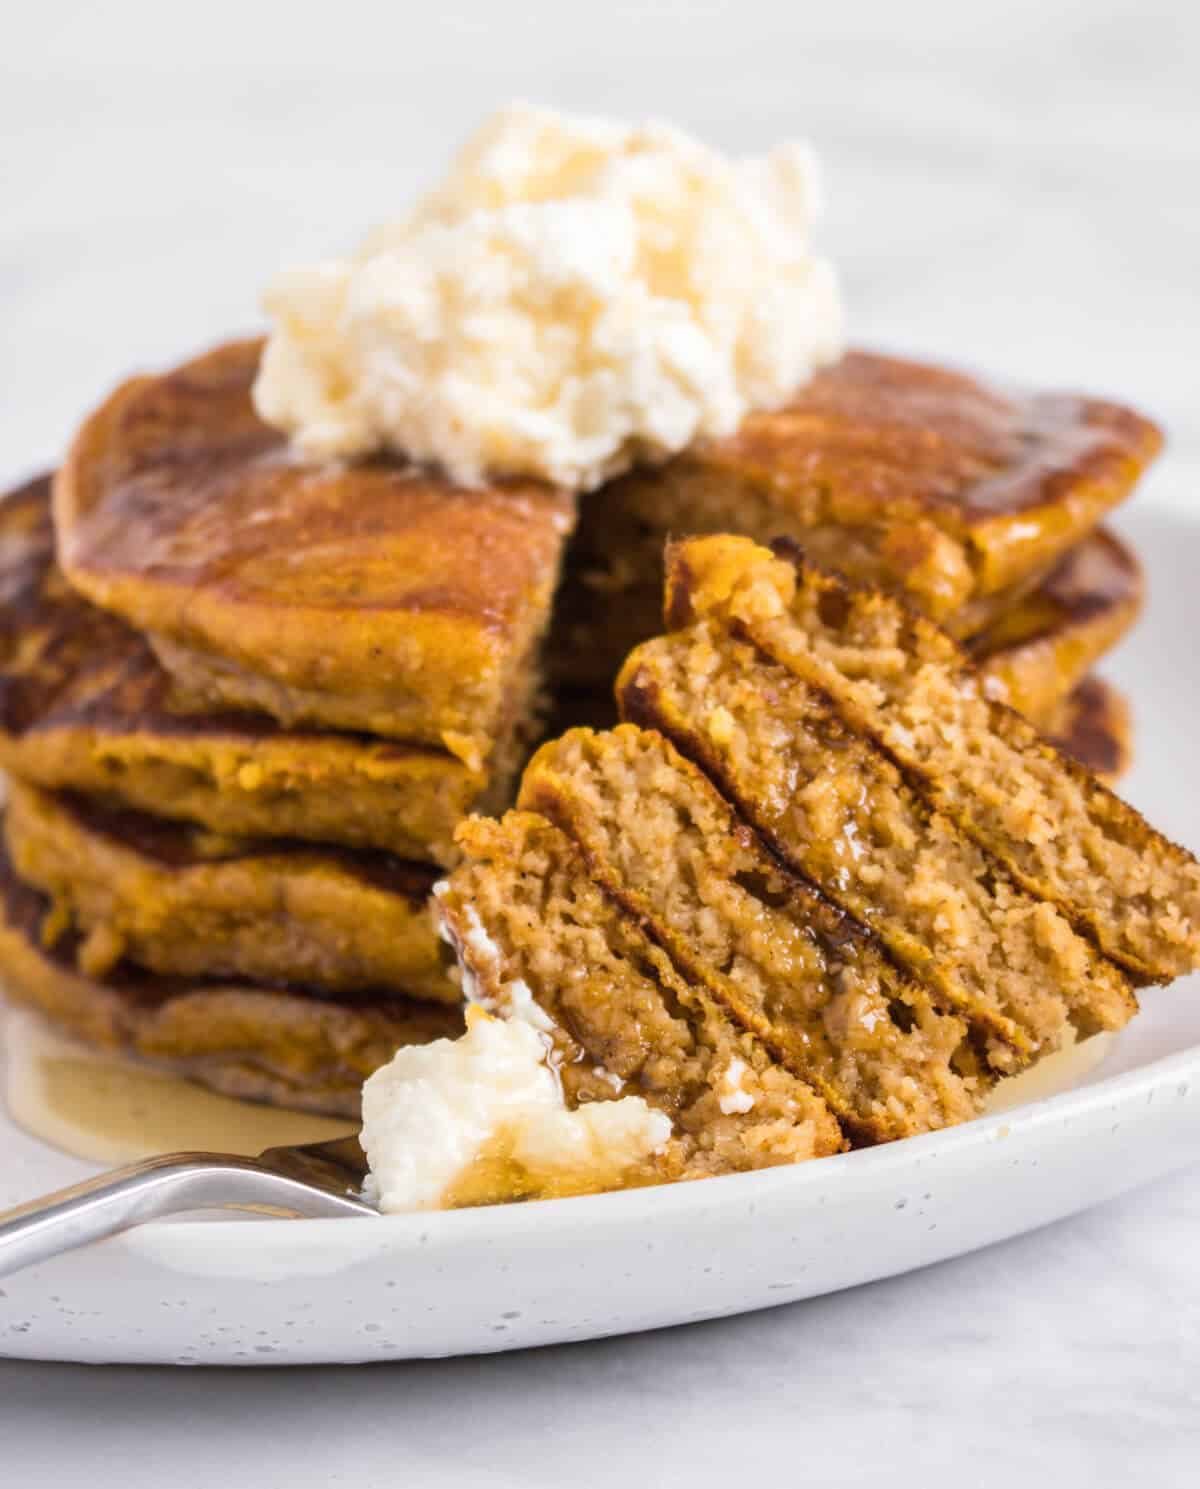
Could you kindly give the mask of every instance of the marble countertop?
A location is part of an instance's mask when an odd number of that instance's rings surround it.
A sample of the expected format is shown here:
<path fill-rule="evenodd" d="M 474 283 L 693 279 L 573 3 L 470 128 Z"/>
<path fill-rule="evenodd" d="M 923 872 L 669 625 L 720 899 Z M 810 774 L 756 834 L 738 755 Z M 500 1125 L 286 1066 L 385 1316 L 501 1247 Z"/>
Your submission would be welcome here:
<path fill-rule="evenodd" d="M 0 481 L 53 463 L 80 414 L 120 377 L 257 324 L 256 293 L 276 265 L 342 249 L 365 224 L 400 207 L 478 114 L 514 95 L 602 113 L 670 115 L 727 147 L 751 149 L 788 133 L 808 133 L 823 154 L 830 202 L 824 241 L 842 267 L 856 340 L 976 366 L 1012 380 L 1085 387 L 1135 401 L 1167 424 L 1172 446 L 1139 500 L 1191 503 L 1200 473 L 1200 195 L 1199 12 L 1176 3 L 843 3 L 814 14 L 791 2 L 674 0 L 421 7 L 211 4 L 185 9 L 130 0 L 98 7 L 53 2 L 26 9 L 0 55 L 0 314 Z M 0 1364 L 0 1461 L 10 1482 L 200 1488 L 235 1468 L 239 1485 L 727 1485 L 738 1475 L 829 1485 L 1192 1484 L 1200 1451 L 1200 1169 L 1054 1228 L 905 1278 L 742 1319 L 526 1355 L 340 1370 L 227 1374 Z"/>

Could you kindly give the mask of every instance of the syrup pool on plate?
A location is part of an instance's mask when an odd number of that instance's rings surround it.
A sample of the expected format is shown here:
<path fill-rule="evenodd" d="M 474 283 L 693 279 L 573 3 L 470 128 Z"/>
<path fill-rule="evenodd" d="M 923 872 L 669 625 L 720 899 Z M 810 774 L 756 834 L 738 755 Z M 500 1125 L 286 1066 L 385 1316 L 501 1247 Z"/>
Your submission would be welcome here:
<path fill-rule="evenodd" d="M 271 1146 L 314 1142 L 344 1135 L 356 1126 L 350 1121 L 252 1103 L 215 1093 L 186 1080 L 111 1053 L 91 1050 L 52 1028 L 36 1014 L 11 1008 L 4 1019 L 5 1100 L 11 1120 L 31 1135 L 77 1157 L 113 1166 L 168 1151 L 207 1151 L 252 1156 Z M 987 1102 L 985 1110 L 990 1115 L 1051 1096 L 1072 1087 L 1098 1067 L 1112 1048 L 1113 1035 L 1101 1034 L 1051 1055 L 1027 1072 L 1002 1082 Z"/>
<path fill-rule="evenodd" d="M 345 1135 L 357 1126 L 349 1120 L 287 1110 L 235 1099 L 110 1053 L 93 1051 L 56 1031 L 36 1014 L 9 1008 L 3 1022 L 6 1107 L 13 1122 L 33 1136 L 77 1157 L 112 1166 L 167 1152 L 203 1151 L 253 1156 L 271 1146 L 311 1143 Z"/>
<path fill-rule="evenodd" d="M 1005 1111 L 1055 1095 L 1071 1088 L 1097 1068 L 1111 1051 L 1115 1036 L 1111 1033 L 1098 1033 L 1081 1042 L 1073 1041 L 1024 1072 L 999 1083 L 986 1102 L 985 1113 L 990 1114 Z"/>

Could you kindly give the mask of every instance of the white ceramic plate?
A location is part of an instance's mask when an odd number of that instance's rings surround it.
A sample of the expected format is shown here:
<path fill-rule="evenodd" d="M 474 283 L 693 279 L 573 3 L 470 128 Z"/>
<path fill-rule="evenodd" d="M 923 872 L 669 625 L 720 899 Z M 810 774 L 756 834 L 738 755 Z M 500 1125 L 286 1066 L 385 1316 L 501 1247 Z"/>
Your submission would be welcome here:
<path fill-rule="evenodd" d="M 0 1282 L 0 1354 L 37 1359 L 206 1364 L 347 1362 L 500 1350 L 652 1328 L 794 1301 L 936 1262 L 1064 1217 L 1181 1166 L 1200 1152 L 1200 978 L 1146 994 L 1143 1014 L 1071 1090 L 939 1134 L 802 1166 L 669 1188 L 485 1210 L 365 1221 L 192 1220 L 154 1224 Z M 1144 623 L 1105 672 L 1134 697 L 1138 763 L 1125 791 L 1164 831 L 1193 846 L 1200 843 L 1200 681 L 1194 643 L 1200 524 L 1168 511 L 1136 511 L 1120 523 L 1148 564 L 1151 604 Z M 0 1117 L 0 1208 L 83 1176 L 90 1167 L 35 1142 Z"/>

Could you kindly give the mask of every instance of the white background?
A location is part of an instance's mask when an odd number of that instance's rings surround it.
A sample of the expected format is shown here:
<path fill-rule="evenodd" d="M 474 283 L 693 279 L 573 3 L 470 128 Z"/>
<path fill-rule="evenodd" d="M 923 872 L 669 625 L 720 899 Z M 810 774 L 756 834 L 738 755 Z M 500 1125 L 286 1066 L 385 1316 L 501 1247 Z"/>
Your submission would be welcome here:
<path fill-rule="evenodd" d="M 477 118 L 513 95 L 587 111 L 672 117 L 730 150 L 751 150 L 796 132 L 813 138 L 824 159 L 830 208 L 822 239 L 842 268 L 855 340 L 974 365 L 1013 380 L 1086 387 L 1134 401 L 1167 423 L 1172 449 L 1139 499 L 1190 503 L 1200 474 L 1200 15 L 1190 3 L 844 3 L 645 3 L 385 4 L 125 3 L 70 5 L 25 0 L 5 6 L 0 61 L 0 479 L 16 479 L 54 460 L 80 414 L 126 372 L 166 363 L 257 322 L 257 290 L 276 266 L 349 247 L 372 221 L 397 212 Z M 1115 1206 L 926 1273 L 749 1318 L 638 1338 L 488 1359 L 350 1370 L 224 1374 L 0 1364 L 0 1482 L 64 1485 L 489 1485 L 736 1485 L 740 1475 L 775 1485 L 1194 1484 L 1200 1470 L 1200 1172 Z"/>

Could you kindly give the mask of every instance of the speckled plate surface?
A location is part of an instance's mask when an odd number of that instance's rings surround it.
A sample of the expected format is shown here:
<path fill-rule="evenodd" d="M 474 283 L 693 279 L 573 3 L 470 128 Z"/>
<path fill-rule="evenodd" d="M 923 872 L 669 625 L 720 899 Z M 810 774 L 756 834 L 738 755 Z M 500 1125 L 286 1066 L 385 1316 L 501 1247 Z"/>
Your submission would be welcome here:
<path fill-rule="evenodd" d="M 490 1351 L 633 1331 L 772 1306 L 927 1265 L 1053 1221 L 1191 1162 L 1200 1143 L 1200 978 L 1146 993 L 1143 1014 L 1071 1088 L 940 1134 L 797 1167 L 676 1187 L 496 1209 L 362 1221 L 190 1220 L 155 1224 L 0 1281 L 0 1354 L 35 1359 L 203 1364 L 260 1364 L 345 1362 Z M 1146 619 L 1104 672 L 1133 696 L 1137 765 L 1123 789 L 1161 828 L 1192 847 L 1200 843 L 1200 674 L 1194 657 L 1200 522 L 1174 512 L 1136 509 L 1121 523 L 1148 566 L 1150 603 Z M 0 1208 L 83 1176 L 93 1168 L 31 1139 L 0 1115 Z"/>

